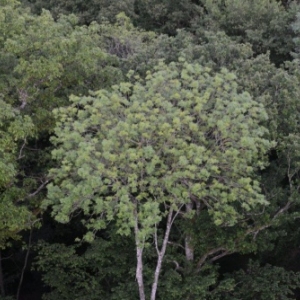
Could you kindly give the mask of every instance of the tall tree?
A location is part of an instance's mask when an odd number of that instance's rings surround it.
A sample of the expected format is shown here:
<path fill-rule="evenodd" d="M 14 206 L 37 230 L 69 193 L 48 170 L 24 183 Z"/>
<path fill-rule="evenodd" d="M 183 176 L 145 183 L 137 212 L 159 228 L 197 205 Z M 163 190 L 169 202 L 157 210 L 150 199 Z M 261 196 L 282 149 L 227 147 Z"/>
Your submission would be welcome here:
<path fill-rule="evenodd" d="M 264 155 L 271 145 L 264 137 L 267 131 L 260 123 L 267 118 L 263 106 L 252 99 L 248 93 L 238 93 L 234 75 L 223 69 L 219 74 L 211 75 L 210 69 L 182 62 L 168 65 L 160 63 L 153 73 L 149 72 L 144 80 L 130 73 L 133 83 L 122 83 L 113 87 L 112 91 L 102 90 L 96 92 L 90 97 L 70 97 L 73 104 L 69 107 L 55 110 L 58 119 L 53 142 L 56 147 L 52 154 L 60 166 L 50 171 L 55 180 L 48 188 L 48 199 L 44 203 L 44 207 L 51 206 L 56 220 L 67 223 L 73 213 L 80 209 L 87 218 L 83 220 L 90 231 L 84 238 L 88 241 L 92 241 L 94 232 L 105 227 L 107 221 L 115 220 L 120 234 L 127 235 L 133 234 L 135 238 L 137 263 L 136 274 L 141 300 L 146 298 L 143 276 L 143 253 L 146 245 L 152 238 L 157 252 L 157 258 L 151 292 L 151 299 L 156 299 L 158 280 L 174 220 L 180 215 L 185 215 L 187 219 L 196 213 L 207 210 L 216 225 L 232 226 L 248 211 L 257 205 L 267 205 L 254 172 L 266 164 Z M 191 259 L 193 254 L 189 235 L 186 239 L 187 260 Z M 164 234 L 159 236 L 158 226 L 164 226 Z"/>

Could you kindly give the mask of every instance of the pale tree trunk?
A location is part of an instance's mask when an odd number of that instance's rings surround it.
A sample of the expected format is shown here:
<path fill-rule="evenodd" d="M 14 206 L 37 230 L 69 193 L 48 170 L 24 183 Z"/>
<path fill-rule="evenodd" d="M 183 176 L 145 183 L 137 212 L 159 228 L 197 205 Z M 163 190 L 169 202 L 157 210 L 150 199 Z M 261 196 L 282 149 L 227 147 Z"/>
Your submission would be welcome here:
<path fill-rule="evenodd" d="M 140 300 L 145 300 L 145 294 L 143 278 L 143 261 L 142 263 L 143 248 L 139 248 L 138 245 L 136 249 L 137 260 L 136 277 L 138 284 Z"/>
<path fill-rule="evenodd" d="M 190 235 L 187 235 L 185 238 L 185 253 L 187 261 L 193 261 L 194 259 L 194 250 L 192 246 L 191 245 L 191 241 L 192 239 Z M 186 205 L 186 213 L 190 213 L 191 212 L 193 207 L 193 203 L 191 202 L 187 204 Z"/>
<path fill-rule="evenodd" d="M 138 220 L 137 213 L 137 209 L 136 207 L 134 214 L 135 212 L 135 226 L 134 230 L 135 232 L 136 252 L 137 261 L 136 274 L 136 279 L 138 284 L 140 300 L 145 300 L 145 293 L 143 277 L 143 259 L 142 261 L 143 255 L 144 243 L 140 241 L 139 232 Z"/>
<path fill-rule="evenodd" d="M 158 283 L 158 281 L 161 269 L 164 256 L 166 251 L 167 243 L 168 243 L 172 224 L 175 218 L 173 220 L 172 218 L 173 214 L 173 210 L 172 208 L 169 212 L 168 216 L 166 229 L 161 250 L 159 250 L 158 245 L 157 236 L 155 233 L 155 243 L 158 256 L 158 258 L 155 272 L 154 277 L 154 279 L 151 292 L 151 300 L 155 300 L 156 299 L 156 295 Z M 175 216 L 176 217 L 177 213 Z"/>
<path fill-rule="evenodd" d="M 169 239 L 171 228 L 174 221 L 181 209 L 183 205 L 178 209 L 173 218 L 174 210 L 171 208 L 168 214 L 166 229 L 162 245 L 160 251 L 158 245 L 157 232 L 155 232 L 155 244 L 158 256 L 151 292 L 151 300 L 155 300 L 157 291 L 159 276 L 161 271 L 163 259 L 166 251 L 167 246 Z M 136 279 L 138 284 L 140 300 L 144 300 L 146 299 L 145 295 L 145 291 L 143 277 L 143 261 L 142 259 L 144 247 L 144 241 L 140 241 L 138 221 L 137 210 L 135 210 L 135 228 L 136 254 L 137 258 Z"/>

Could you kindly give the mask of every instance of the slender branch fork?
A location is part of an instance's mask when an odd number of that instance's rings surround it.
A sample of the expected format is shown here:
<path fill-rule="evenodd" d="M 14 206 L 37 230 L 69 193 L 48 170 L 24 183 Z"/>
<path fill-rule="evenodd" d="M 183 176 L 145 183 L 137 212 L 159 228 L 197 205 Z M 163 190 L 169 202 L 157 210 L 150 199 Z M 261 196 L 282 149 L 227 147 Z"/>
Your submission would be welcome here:
<path fill-rule="evenodd" d="M 196 272 L 200 271 L 203 265 L 208 258 L 211 257 L 210 260 L 212 262 L 217 260 L 227 255 L 229 255 L 235 253 L 236 251 L 229 250 L 223 247 L 219 247 L 214 249 L 213 249 L 204 254 L 199 260 L 197 264 Z M 282 214 L 288 210 L 292 204 L 292 202 L 288 201 L 285 205 L 276 212 L 269 223 L 259 227 L 250 229 L 245 233 L 245 237 L 246 236 L 253 234 L 254 241 L 259 233 L 259 232 L 272 226 L 272 222 Z M 236 240 L 235 243 L 237 244 L 240 240 Z M 212 255 L 217 254 L 216 257 Z"/>
<path fill-rule="evenodd" d="M 158 283 L 159 276 L 161 271 L 163 259 L 166 251 L 167 244 L 170 244 L 169 239 L 170 233 L 173 223 L 177 217 L 181 212 L 183 204 L 178 209 L 174 215 L 174 209 L 170 208 L 167 219 L 166 231 L 164 237 L 161 248 L 159 249 L 157 233 L 157 224 L 155 224 L 154 240 L 156 251 L 158 256 L 151 292 L 151 300 L 155 300 L 157 291 Z M 227 249 L 223 247 L 218 247 L 209 251 L 202 256 L 199 260 L 197 264 L 196 273 L 200 271 L 204 263 L 208 259 L 213 262 L 227 255 L 234 253 L 235 251 Z M 273 220 L 283 213 L 288 210 L 292 203 L 288 201 L 285 206 L 278 210 L 274 215 L 271 222 L 258 228 L 255 228 L 247 231 L 245 235 L 253 234 L 253 239 L 255 239 L 257 235 L 260 231 L 270 227 Z M 175 262 L 176 268 L 179 266 L 177 262 Z M 139 254 L 142 256 L 142 248 Z M 140 299 L 145 299 L 144 297 Z M 145 297 L 145 294 L 142 295 Z"/>
<path fill-rule="evenodd" d="M 159 276 L 161 271 L 163 259 L 166 251 L 167 246 L 169 239 L 171 229 L 174 222 L 181 210 L 184 205 L 185 204 L 182 204 L 173 216 L 174 210 L 171 206 L 168 215 L 166 229 L 162 245 L 160 250 L 159 250 L 157 238 L 157 229 L 155 225 L 155 233 L 154 237 L 155 241 L 155 245 L 158 256 L 156 268 L 155 270 L 151 293 L 151 300 L 155 300 L 156 299 L 156 295 L 158 283 Z"/>
<path fill-rule="evenodd" d="M 38 194 L 51 180 L 51 178 L 48 178 L 44 181 L 41 180 L 42 182 L 40 186 L 33 192 L 25 196 L 24 198 L 18 199 L 18 201 L 23 201 L 23 200 L 32 198 Z"/>
<path fill-rule="evenodd" d="M 19 152 L 19 156 L 18 156 L 17 160 L 22 159 L 24 156 L 22 153 L 25 146 L 27 142 L 27 136 L 26 138 L 25 136 L 24 141 Z"/>

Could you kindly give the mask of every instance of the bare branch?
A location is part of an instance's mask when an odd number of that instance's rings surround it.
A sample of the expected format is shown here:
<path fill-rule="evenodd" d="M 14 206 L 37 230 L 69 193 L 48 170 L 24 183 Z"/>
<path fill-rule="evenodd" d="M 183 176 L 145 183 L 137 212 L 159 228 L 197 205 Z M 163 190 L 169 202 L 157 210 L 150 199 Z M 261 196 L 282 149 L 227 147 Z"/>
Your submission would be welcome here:
<path fill-rule="evenodd" d="M 201 257 L 197 264 L 196 271 L 197 272 L 199 272 L 204 263 L 207 259 L 210 256 L 221 251 L 229 251 L 227 250 L 226 249 L 222 247 L 218 247 L 218 248 L 213 249 L 208 252 Z"/>
<path fill-rule="evenodd" d="M 215 261 L 227 255 L 233 254 L 235 251 L 231 251 L 227 250 L 222 253 L 210 259 L 211 262 Z"/>
<path fill-rule="evenodd" d="M 177 247 L 182 248 L 184 250 L 185 249 L 184 246 L 180 245 L 182 244 L 175 243 L 171 241 L 168 241 L 168 244 L 173 245 Z"/>
<path fill-rule="evenodd" d="M 27 140 L 25 136 L 24 141 L 19 152 L 19 155 L 17 159 L 18 160 L 24 157 L 24 155 L 22 155 L 22 152 L 27 142 Z"/>
<path fill-rule="evenodd" d="M 274 216 L 273 219 L 277 218 L 278 216 L 288 210 L 292 204 L 292 202 L 290 201 L 288 201 L 285 206 L 280 209 Z"/>
<path fill-rule="evenodd" d="M 223 247 L 219 247 L 211 250 L 205 254 L 201 257 L 197 264 L 196 272 L 200 272 L 201 268 L 207 259 L 208 259 L 212 262 L 217 260 L 227 255 L 229 255 L 234 253 L 237 251 L 230 251 Z M 253 234 L 253 239 L 255 240 L 259 232 L 271 226 L 273 221 L 280 215 L 284 213 L 284 212 L 288 210 L 292 203 L 292 202 L 288 201 L 285 206 L 278 210 L 275 214 L 272 219 L 269 223 L 259 227 L 250 229 L 246 232 L 245 237 L 248 235 Z M 237 239 L 235 242 L 236 246 L 239 243 L 240 239 Z M 209 257 L 211 256 L 216 253 L 220 253 L 210 259 Z M 222 251 L 221 253 L 218 252 Z"/>
<path fill-rule="evenodd" d="M 285 206 L 278 210 L 275 214 L 272 219 L 269 223 L 264 225 L 257 228 L 251 229 L 247 231 L 245 236 L 250 235 L 248 234 L 253 234 L 253 239 L 255 240 L 258 234 L 258 233 L 267 228 L 272 226 L 272 222 L 280 215 L 282 214 L 289 209 L 292 204 L 292 202 L 290 201 L 288 201 Z"/>
<path fill-rule="evenodd" d="M 31 198 L 38 194 L 45 186 L 49 183 L 50 179 L 48 179 L 40 185 L 35 192 L 32 193 L 27 196 L 26 198 Z"/>
<path fill-rule="evenodd" d="M 184 205 L 183 203 L 182 206 L 181 204 L 178 210 L 177 210 L 174 216 L 171 220 L 171 222 L 170 227 L 171 225 L 172 227 L 173 223 L 178 215 L 179 214 L 181 214 L 181 210 Z"/>
<path fill-rule="evenodd" d="M 174 260 L 172 261 L 175 265 L 175 270 L 183 270 L 183 269 L 179 264 L 177 261 Z"/>

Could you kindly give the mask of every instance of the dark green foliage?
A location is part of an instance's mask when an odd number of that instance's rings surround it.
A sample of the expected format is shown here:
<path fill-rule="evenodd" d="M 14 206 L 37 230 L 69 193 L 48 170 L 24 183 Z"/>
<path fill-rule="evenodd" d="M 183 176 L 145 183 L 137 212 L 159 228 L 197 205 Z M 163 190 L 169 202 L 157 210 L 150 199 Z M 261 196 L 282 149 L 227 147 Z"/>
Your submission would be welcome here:
<path fill-rule="evenodd" d="M 112 22 L 116 21 L 115 20 L 115 16 L 121 12 L 125 12 L 128 16 L 132 18 L 135 16 L 134 9 L 134 0 L 126 0 L 122 1 L 114 0 L 88 0 L 84 1 L 80 0 L 71 0 L 67 1 L 63 0 L 53 0 L 49 1 L 41 0 L 26 0 L 22 1 L 25 6 L 29 6 L 34 14 L 41 14 L 42 10 L 45 9 L 50 10 L 55 19 L 58 19 L 60 15 L 76 14 L 79 19 L 79 23 L 82 25 L 88 25 L 94 21 L 101 22 L 106 19 Z"/>
<path fill-rule="evenodd" d="M 259 0 L 251 1 L 229 0 L 225 1 L 221 0 L 209 0 L 191 1 L 193 0 L 175 1 L 168 0 L 160 1 L 137 0 L 111 1 L 102 0 L 94 1 L 67 1 L 55 0 L 51 1 L 35 0 L 28 0 L 23 3 L 32 8 L 33 12 L 40 14 L 42 8 L 49 9 L 57 20 L 59 14 L 64 14 L 75 13 L 79 18 L 80 24 L 89 24 L 93 21 L 101 22 L 104 18 L 114 23 L 116 14 L 123 12 L 133 20 L 134 24 L 147 30 L 150 30 L 175 36 L 177 29 L 188 28 L 195 32 L 203 30 L 204 28 L 216 31 L 223 30 L 237 41 L 244 43 L 248 42 L 252 44 L 253 49 L 256 54 L 264 53 L 271 50 L 271 55 L 272 61 L 279 65 L 285 61 L 283 60 L 291 59 L 290 52 L 294 50 L 293 40 L 294 35 L 291 25 L 296 19 L 296 15 L 299 10 L 299 5 L 292 1 L 285 5 L 275 0 Z"/>
<path fill-rule="evenodd" d="M 128 16 L 133 17 L 135 16 L 134 11 L 134 0 L 126 0 L 122 1 L 110 0 L 89 0 L 85 1 L 79 0 L 71 0 L 67 1 L 57 0 L 46 1 L 42 0 L 23 0 L 23 4 L 30 7 L 33 13 L 40 14 L 44 8 L 45 9 L 50 10 L 55 19 L 58 19 L 60 15 L 76 14 L 79 18 L 79 23 L 82 25 L 87 25 L 94 21 L 102 22 L 105 18 L 110 21 L 115 21 L 115 16 L 121 12 L 125 12 Z"/>
<path fill-rule="evenodd" d="M 101 41 L 97 33 L 99 26 L 95 24 L 88 27 L 76 27 L 77 21 L 76 16 L 62 17 L 56 23 L 52 18 L 49 12 L 43 11 L 39 17 L 35 17 L 15 4 L 12 6 L 8 6 L 2 9 L 3 16 L 11 14 L 12 19 L 5 19 L 4 26 L 1 31 L 4 37 L 3 46 L 0 50 L 4 55 L 4 61 L 8 66 L 2 72 L 11 71 L 5 74 L 6 80 L 1 84 L 6 92 L 9 101 L 14 105 L 19 105 L 25 114 L 29 114 L 41 132 L 52 128 L 51 110 L 56 107 L 67 103 L 67 97 L 70 93 L 81 94 L 86 94 L 88 90 L 111 85 L 112 81 L 122 76 L 113 65 L 117 63 L 115 59 L 105 53 L 101 48 Z M 18 19 L 18 24 L 13 23 L 14 19 Z"/>
<path fill-rule="evenodd" d="M 43 280 L 51 288 L 51 292 L 44 295 L 43 299 L 57 299 L 58 295 L 62 299 L 114 299 L 139 299 L 135 292 L 134 277 L 134 258 L 130 254 L 133 250 L 133 242 L 127 238 L 120 240 L 117 235 L 107 239 L 97 238 L 93 244 L 83 251 L 84 247 L 67 247 L 61 244 L 48 245 L 44 244 L 39 245 L 39 254 L 36 268 L 44 273 Z M 236 299 L 250 300 L 289 299 L 295 289 L 299 284 L 300 274 L 269 265 L 261 266 L 256 262 L 251 262 L 247 265 L 246 270 L 240 270 L 224 276 L 220 276 L 218 269 L 211 265 L 207 265 L 199 274 L 190 274 L 176 269 L 176 265 L 170 260 L 160 280 L 158 299 L 174 300 L 178 299 L 205 299 L 209 300 Z"/>
<path fill-rule="evenodd" d="M 15 177 L 18 171 L 18 167 L 17 160 L 22 160 L 22 153 L 19 149 L 20 145 L 26 141 L 26 138 L 34 135 L 34 126 L 31 120 L 28 116 L 22 117 L 19 110 L 15 109 L 0 98 L 1 111 L 0 112 L 0 135 L 1 137 L 0 144 L 0 217 L 1 221 L 0 226 L 0 249 L 5 247 L 7 240 L 18 237 L 19 232 L 24 229 L 30 227 L 30 212 L 24 207 L 17 203 L 23 199 L 24 191 L 15 185 L 16 181 Z"/>
<path fill-rule="evenodd" d="M 264 53 L 268 50 L 271 51 L 273 58 L 275 62 L 282 62 L 283 59 L 287 59 L 293 48 L 293 41 L 292 43 L 293 34 L 291 24 L 295 19 L 299 7 L 294 1 L 286 8 L 275 0 L 259 0 L 249 1 L 229 0 L 225 1 L 219 0 L 213 1 L 205 0 L 208 14 L 211 19 L 210 23 L 213 28 L 223 29 L 230 36 L 241 43 L 250 42 L 255 53 Z"/>
<path fill-rule="evenodd" d="M 299 288 L 300 280 L 300 273 L 295 273 L 291 271 L 287 271 L 282 268 L 268 265 L 261 267 L 258 262 L 250 262 L 246 269 L 227 276 L 234 279 L 236 284 L 234 290 L 222 299 L 235 300 L 241 299 L 246 300 L 251 300 L 255 299 L 260 300 L 275 300 L 279 299 L 286 300 L 290 299 L 293 294 L 293 289 Z"/>
<path fill-rule="evenodd" d="M 164 1 L 158 0 L 151 1 L 147 0 L 136 0 L 135 3 L 135 10 L 137 17 L 134 18 L 136 25 L 144 28 L 148 30 L 155 30 L 155 31 L 172 35 L 176 34 L 177 29 L 186 28 L 190 27 L 191 23 L 198 18 L 203 18 L 204 14 L 203 6 L 199 5 L 199 1 L 187 0 L 162 0 Z"/>
<path fill-rule="evenodd" d="M 136 256 L 135 247 L 143 248 L 145 293 L 150 293 L 158 255 L 164 240 L 168 213 L 178 212 L 171 231 L 158 282 L 157 299 L 205 299 L 209 300 L 238 299 L 293 299 L 292 289 L 299 285 L 299 274 L 287 270 L 300 270 L 297 264 L 299 243 L 300 137 L 299 5 L 296 1 L 256 0 L 153 0 L 75 0 L 24 0 L 21 5 L 13 0 L 0 0 L 0 248 L 6 248 L 21 236 L 21 231 L 30 228 L 41 214 L 41 201 L 45 199 L 45 187 L 50 181 L 48 201 L 57 219 L 64 222 L 75 216 L 71 227 L 53 225 L 45 214 L 44 227 L 37 236 L 46 239 L 45 227 L 53 238 L 40 245 L 37 266 L 50 290 L 44 299 L 139 299 L 135 275 Z M 234 253 L 255 255 L 257 261 L 242 270 L 224 275 L 216 265 L 220 258 Z M 92 244 L 73 245 L 74 237 L 83 235 L 89 230 L 84 239 Z M 134 238 L 133 229 L 137 223 L 138 231 Z M 53 160 L 50 153 L 52 149 L 57 161 Z M 138 199 L 135 207 L 131 197 Z M 234 270 L 241 269 L 237 261 Z M 54 243 L 64 241 L 66 245 Z"/>
<path fill-rule="evenodd" d="M 137 26 L 149 30 L 154 30 L 160 32 L 171 34 L 175 34 L 177 29 L 190 26 L 191 21 L 197 16 L 201 15 L 203 10 L 195 1 L 188 0 L 174 1 L 166 0 L 162 1 L 134 0 L 125 0 L 121 1 L 115 0 L 90 0 L 86 1 L 78 0 L 74 1 L 72 0 L 68 1 L 56 0 L 47 1 L 41 0 L 24 0 L 23 4 L 30 7 L 33 13 L 39 14 L 45 9 L 50 10 L 55 19 L 58 19 L 59 15 L 64 14 L 76 14 L 79 18 L 79 24 L 90 24 L 93 20 L 101 23 L 104 19 L 114 23 L 117 14 L 123 12 L 132 19 Z"/>
<path fill-rule="evenodd" d="M 38 270 L 44 273 L 43 278 L 44 283 L 51 288 L 51 292 L 44 295 L 43 299 L 63 299 L 67 300 L 72 299 L 83 299 L 87 300 L 98 299 L 138 299 L 134 279 L 134 268 L 135 262 L 134 255 L 130 255 L 134 247 L 134 242 L 127 238 L 120 239 L 118 235 L 113 234 L 106 238 L 99 238 L 90 246 L 86 245 L 78 246 L 66 246 L 62 244 L 41 244 L 37 247 L 40 249 L 38 259 L 35 265 Z"/>

